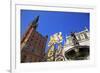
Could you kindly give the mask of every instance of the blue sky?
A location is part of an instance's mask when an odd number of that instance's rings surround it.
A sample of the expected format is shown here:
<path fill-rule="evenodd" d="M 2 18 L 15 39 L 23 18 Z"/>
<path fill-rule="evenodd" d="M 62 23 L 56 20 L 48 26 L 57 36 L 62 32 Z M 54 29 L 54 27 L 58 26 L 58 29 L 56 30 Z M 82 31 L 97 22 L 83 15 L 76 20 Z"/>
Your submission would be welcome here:
<path fill-rule="evenodd" d="M 50 38 L 50 35 L 54 35 L 53 34 L 58 32 L 62 32 L 63 36 L 64 40 L 67 34 L 68 35 L 69 35 L 71 31 L 72 32 L 78 32 L 84 30 L 84 29 L 86 26 L 89 30 L 90 25 L 89 27 L 90 21 L 89 23 L 90 19 L 90 14 L 88 13 L 70 12 L 63 12 L 49 11 L 45 11 L 29 10 L 21 10 L 21 32 L 20 32 L 22 37 L 23 33 L 24 34 L 29 25 L 34 19 L 36 16 L 39 16 L 38 26 L 37 31 L 43 35 L 43 36 L 48 35 Z"/>

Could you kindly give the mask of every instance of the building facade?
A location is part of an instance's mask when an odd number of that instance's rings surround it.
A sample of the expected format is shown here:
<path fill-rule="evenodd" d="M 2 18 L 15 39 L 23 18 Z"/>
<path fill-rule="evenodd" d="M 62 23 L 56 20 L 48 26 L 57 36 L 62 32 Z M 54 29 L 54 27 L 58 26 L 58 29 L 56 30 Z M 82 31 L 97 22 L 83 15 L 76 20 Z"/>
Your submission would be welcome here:
<path fill-rule="evenodd" d="M 24 35 L 21 40 L 21 63 L 30 62 L 42 62 L 46 60 L 44 58 L 45 54 L 45 49 L 48 36 L 43 37 L 45 36 L 43 36 L 37 31 L 36 30 L 38 26 L 38 23 L 39 17 L 38 15 L 30 25 L 29 27 Z"/>
<path fill-rule="evenodd" d="M 65 60 L 85 60 L 89 59 L 90 51 L 90 43 L 89 42 L 90 38 L 89 34 L 90 35 L 88 30 L 86 27 L 85 30 L 82 31 L 77 33 L 71 33 L 71 35 L 66 37 L 66 41 L 64 45 L 63 55 L 65 58 Z"/>

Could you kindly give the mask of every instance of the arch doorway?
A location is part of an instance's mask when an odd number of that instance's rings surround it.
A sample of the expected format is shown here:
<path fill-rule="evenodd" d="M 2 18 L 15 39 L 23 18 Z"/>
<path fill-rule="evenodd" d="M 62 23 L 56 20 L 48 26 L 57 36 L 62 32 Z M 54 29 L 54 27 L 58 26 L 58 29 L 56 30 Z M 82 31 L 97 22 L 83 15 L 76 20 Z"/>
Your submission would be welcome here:
<path fill-rule="evenodd" d="M 90 51 L 89 46 L 74 46 L 76 47 L 71 48 L 65 52 L 65 56 L 67 60 L 87 60 L 89 56 Z M 76 52 L 76 50 L 77 50 L 77 51 Z"/>

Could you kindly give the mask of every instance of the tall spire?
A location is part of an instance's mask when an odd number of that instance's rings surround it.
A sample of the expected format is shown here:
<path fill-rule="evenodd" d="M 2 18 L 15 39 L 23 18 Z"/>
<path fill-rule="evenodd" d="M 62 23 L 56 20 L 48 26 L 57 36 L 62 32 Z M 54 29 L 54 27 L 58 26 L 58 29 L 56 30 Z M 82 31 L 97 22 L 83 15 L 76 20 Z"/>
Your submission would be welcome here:
<path fill-rule="evenodd" d="M 35 31 L 38 25 L 39 16 L 36 16 L 38 17 L 34 17 L 36 18 L 34 19 L 29 27 L 22 38 L 21 42 L 22 44 L 24 40 L 25 40 L 31 29 L 32 27 L 33 29 L 34 27 Z"/>
<path fill-rule="evenodd" d="M 35 18 L 32 22 L 32 26 L 35 28 L 37 28 L 38 24 L 39 16 L 35 17 Z"/>

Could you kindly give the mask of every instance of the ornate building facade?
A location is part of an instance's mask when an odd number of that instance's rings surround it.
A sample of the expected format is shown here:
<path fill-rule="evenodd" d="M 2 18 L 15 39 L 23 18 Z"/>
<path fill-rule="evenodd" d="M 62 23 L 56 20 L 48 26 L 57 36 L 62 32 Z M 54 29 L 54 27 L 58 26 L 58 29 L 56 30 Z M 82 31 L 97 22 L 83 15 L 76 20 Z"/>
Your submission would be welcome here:
<path fill-rule="evenodd" d="M 64 46 L 63 55 L 65 58 L 65 60 L 85 60 L 89 59 L 90 49 L 90 43 L 89 42 L 90 38 L 89 34 L 90 35 L 88 30 L 86 27 L 85 30 L 82 31 L 77 33 L 71 33 L 71 35 L 66 37 L 66 42 Z"/>
<path fill-rule="evenodd" d="M 21 43 L 21 63 L 28 62 L 42 62 L 46 60 L 44 58 L 45 54 L 45 49 L 48 36 L 43 37 L 45 36 L 43 36 L 37 31 L 36 30 L 38 26 L 38 23 L 39 17 L 38 15 L 30 25 L 23 37 L 22 36 Z"/>

